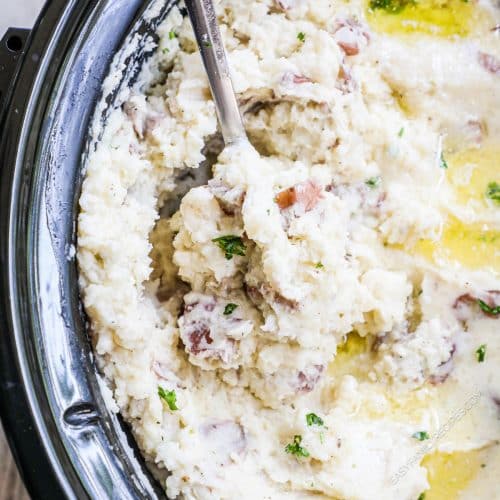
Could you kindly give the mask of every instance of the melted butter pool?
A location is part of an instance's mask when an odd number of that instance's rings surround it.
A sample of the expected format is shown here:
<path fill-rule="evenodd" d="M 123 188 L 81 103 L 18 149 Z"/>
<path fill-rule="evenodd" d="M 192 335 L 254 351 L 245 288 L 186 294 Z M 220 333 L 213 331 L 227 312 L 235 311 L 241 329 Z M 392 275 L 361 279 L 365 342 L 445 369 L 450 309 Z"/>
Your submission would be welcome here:
<path fill-rule="evenodd" d="M 461 494 L 477 476 L 485 461 L 483 449 L 449 453 L 437 451 L 432 452 L 423 458 L 421 465 L 426 468 L 429 487 L 425 492 L 425 500 L 458 500 L 462 498 Z M 395 420 L 406 422 L 419 417 L 431 407 L 439 404 L 440 397 L 446 397 L 447 392 L 433 388 L 433 392 L 427 394 L 414 391 L 404 395 L 399 393 L 396 397 L 383 389 L 378 387 L 374 383 L 373 390 L 381 390 L 386 396 L 390 404 L 388 409 L 384 412 L 372 412 L 366 409 L 368 415 L 374 418 L 380 418 L 387 417 L 387 410 Z M 366 380 L 367 362 L 371 354 L 370 343 L 366 337 L 362 337 L 353 332 L 347 336 L 346 341 L 339 346 L 336 357 L 329 367 L 329 373 L 335 377 L 347 374 L 353 375 L 359 380 Z"/>
<path fill-rule="evenodd" d="M 468 35 L 476 25 L 480 23 L 485 14 L 470 0 L 368 0 L 366 16 L 369 22 L 376 31 L 392 34 L 399 34 L 422 33 L 445 37 L 453 35 L 464 36 Z"/>
<path fill-rule="evenodd" d="M 488 197 L 488 187 L 492 182 L 500 184 L 500 169 L 499 165 L 500 153 L 500 146 L 496 145 L 489 145 L 479 148 L 473 147 L 460 151 L 448 157 L 449 170 L 447 176 L 456 194 L 458 202 L 464 205 L 468 205 L 474 210 L 480 210 L 486 208 L 500 208 L 500 205 L 492 199 L 491 195 Z"/>
<path fill-rule="evenodd" d="M 448 216 L 440 240 L 421 240 L 414 246 L 413 251 L 437 263 L 444 261 L 457 263 L 468 269 L 484 269 L 496 273 L 500 273 L 500 231 L 497 224 L 484 222 L 466 223 L 452 216 Z M 467 148 L 446 157 L 449 167 L 446 174 L 447 180 L 452 188 L 458 204 L 468 207 L 479 220 L 490 211 L 500 214 L 500 204 L 488 195 L 488 189 L 494 182 L 497 186 L 500 182 L 498 163 L 500 156 L 500 147 L 496 145 L 489 145 L 481 148 L 475 147 Z"/>
<path fill-rule="evenodd" d="M 414 246 L 414 252 L 438 263 L 443 260 L 448 262 L 457 263 L 469 269 L 485 269 L 495 273 L 500 273 L 500 232 L 486 224 L 479 223 L 473 224 L 466 224 L 450 216 L 445 225 L 441 239 L 437 241 L 429 240 L 421 240 Z"/>
<path fill-rule="evenodd" d="M 484 26 L 488 26 L 489 15 L 475 2 L 462 0 L 367 0 L 366 17 L 375 31 L 393 35 L 416 35 L 420 34 L 444 37 L 456 36 L 465 37 Z M 469 269 L 485 269 L 500 274 L 500 229 L 481 222 L 465 223 L 452 216 L 447 217 L 440 240 L 421 240 L 410 249 L 406 250 L 435 262 L 455 263 Z M 446 157 L 448 164 L 447 181 L 452 185 L 458 204 L 471 207 L 477 215 L 496 208 L 486 195 L 489 183 L 498 181 L 498 161 L 500 150 L 499 146 L 478 148 L 473 146 Z M 425 493 L 425 500 L 458 500 L 463 492 L 480 471 L 484 460 L 482 449 L 463 452 L 446 453 L 435 451 L 424 457 L 421 464 L 428 472 L 429 489 Z M 367 340 L 351 334 L 344 345 L 339 348 L 337 357 L 328 370 L 333 374 L 349 373 L 359 378 L 367 375 L 363 365 L 368 354 Z M 406 397 L 390 398 L 390 413 L 400 418 L 413 416 L 438 402 L 440 391 L 427 399 L 411 394 Z M 411 114 L 402 95 L 395 95 L 401 107 L 407 114 Z"/>
<path fill-rule="evenodd" d="M 369 345 L 366 337 L 362 337 L 356 333 L 354 332 L 347 335 L 345 342 L 338 346 L 337 352 L 335 358 L 330 364 L 328 369 L 329 373 L 337 379 L 347 374 L 355 376 L 358 379 L 365 379 L 366 377 L 369 358 L 370 358 Z M 366 361 L 363 364 L 362 360 Z"/>
<path fill-rule="evenodd" d="M 460 452 L 448 453 L 436 452 L 429 455 L 423 459 L 422 464 L 427 470 L 430 489 L 425 492 L 425 500 L 458 500 L 460 492 L 464 490 L 479 471 L 482 463 L 481 456 L 481 450 L 474 450 L 466 452 Z"/>

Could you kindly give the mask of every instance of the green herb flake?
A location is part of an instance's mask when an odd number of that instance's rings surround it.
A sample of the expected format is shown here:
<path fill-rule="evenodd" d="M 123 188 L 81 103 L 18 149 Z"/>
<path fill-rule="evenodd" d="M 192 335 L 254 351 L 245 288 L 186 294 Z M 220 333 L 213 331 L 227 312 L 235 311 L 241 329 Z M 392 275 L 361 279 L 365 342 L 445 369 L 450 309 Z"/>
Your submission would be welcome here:
<path fill-rule="evenodd" d="M 301 457 L 309 457 L 310 453 L 304 448 L 301 445 L 302 440 L 302 436 L 298 435 L 295 435 L 293 439 L 293 443 L 288 444 L 285 448 L 286 453 Z"/>
<path fill-rule="evenodd" d="M 160 398 L 166 402 L 168 406 L 171 411 L 174 411 L 179 409 L 177 406 L 177 399 L 175 391 L 167 391 L 160 386 L 158 386 L 158 394 Z"/>
<path fill-rule="evenodd" d="M 168 36 L 170 40 L 176 39 L 177 35 L 173 29 L 169 31 Z"/>
<path fill-rule="evenodd" d="M 227 260 L 231 260 L 234 255 L 245 256 L 246 254 L 246 248 L 241 237 L 234 235 L 227 235 L 212 239 L 212 242 L 216 243 L 219 247 L 224 253 Z"/>
<path fill-rule="evenodd" d="M 495 316 L 500 314 L 500 305 L 491 307 L 485 302 L 480 299 L 477 300 L 478 304 L 482 311 L 486 313 L 491 315 L 495 315 Z"/>
<path fill-rule="evenodd" d="M 411 436 L 414 438 L 420 441 L 422 441 L 430 439 L 430 438 L 429 434 L 425 431 L 417 431 Z"/>
<path fill-rule="evenodd" d="M 486 196 L 488 198 L 495 202 L 496 204 L 500 205 L 500 184 L 496 182 L 490 182 L 487 187 Z"/>
<path fill-rule="evenodd" d="M 486 354 L 486 344 L 483 344 L 479 346 L 480 347 L 476 350 L 475 354 L 476 352 L 477 361 L 480 362 L 484 362 Z"/>
<path fill-rule="evenodd" d="M 381 181 L 381 177 L 379 176 L 375 176 L 377 177 L 372 177 L 366 180 L 365 183 L 368 186 L 373 189 L 379 185 Z"/>
<path fill-rule="evenodd" d="M 306 35 L 304 34 L 306 33 L 300 32 L 297 35 L 297 39 L 302 42 L 305 42 Z"/>
<path fill-rule="evenodd" d="M 318 262 L 315 264 L 315 268 L 318 269 L 323 269 L 324 267 L 324 266 L 322 262 Z"/>
<path fill-rule="evenodd" d="M 238 306 L 237 304 L 233 303 L 229 303 L 225 306 L 223 315 L 229 315 L 233 313 L 234 311 Z"/>
<path fill-rule="evenodd" d="M 425 492 L 424 492 L 420 494 L 417 500 L 425 500 L 426 494 Z"/>
<path fill-rule="evenodd" d="M 444 169 L 448 169 L 448 165 L 446 161 L 442 152 L 441 151 L 440 160 L 440 165 L 439 163 L 440 168 Z"/>
<path fill-rule="evenodd" d="M 411 5 L 416 2 L 413 0 L 371 0 L 369 5 L 371 10 L 383 10 L 388 13 L 395 14 L 400 12 L 405 9 L 407 5 Z"/>
<path fill-rule="evenodd" d="M 318 426 L 322 426 L 324 425 L 324 421 L 318 416 L 314 413 L 308 413 L 306 416 L 306 421 L 308 426 L 316 425 Z"/>
<path fill-rule="evenodd" d="M 401 138 L 404 134 L 404 132 L 405 130 L 403 126 L 399 131 L 398 133 L 398 137 L 400 137 Z"/>
<path fill-rule="evenodd" d="M 212 47 L 212 43 L 209 41 L 203 41 L 203 46 L 207 47 L 208 48 Z"/>
<path fill-rule="evenodd" d="M 162 53 L 165 54 L 167 54 L 169 51 L 169 49 L 165 47 L 165 48 L 162 49 Z"/>

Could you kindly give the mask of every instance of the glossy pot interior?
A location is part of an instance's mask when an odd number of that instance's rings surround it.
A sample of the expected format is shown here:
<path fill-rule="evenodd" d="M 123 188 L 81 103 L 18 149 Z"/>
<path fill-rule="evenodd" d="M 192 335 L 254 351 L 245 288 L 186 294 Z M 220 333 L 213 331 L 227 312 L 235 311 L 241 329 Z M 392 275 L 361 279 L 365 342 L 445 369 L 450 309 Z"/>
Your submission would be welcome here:
<path fill-rule="evenodd" d="M 106 97 L 106 106 L 97 108 L 99 122 L 105 120 L 109 108 L 119 103 L 119 88 L 133 83 L 140 66 L 148 54 L 143 46 L 129 55 L 123 49 L 134 33 L 139 33 L 142 41 L 164 17 L 174 1 L 161 1 L 154 17 L 143 15 L 148 3 L 141 0 L 53 0 L 48 3 L 27 43 L 23 59 L 13 82 L 4 92 L 4 112 L 0 112 L 0 264 L 1 277 L 0 308 L 0 407 L 2 419 L 29 490 L 34 498 L 160 498 L 162 494 L 145 467 L 125 424 L 109 412 L 103 399 L 78 296 L 77 271 L 74 255 L 77 203 L 82 177 L 82 155 L 92 146 L 87 131 L 101 94 L 101 86 L 116 52 L 127 68 L 118 89 Z"/>

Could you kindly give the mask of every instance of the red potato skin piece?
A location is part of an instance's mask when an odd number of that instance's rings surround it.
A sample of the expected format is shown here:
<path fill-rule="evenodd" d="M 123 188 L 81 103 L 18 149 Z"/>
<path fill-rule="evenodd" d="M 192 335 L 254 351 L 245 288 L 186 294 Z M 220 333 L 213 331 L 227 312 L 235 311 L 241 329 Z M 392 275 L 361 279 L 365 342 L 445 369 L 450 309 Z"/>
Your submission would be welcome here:
<path fill-rule="evenodd" d="M 492 74 L 496 75 L 500 75 L 500 59 L 493 55 L 479 51 L 478 54 L 478 60 L 480 65 L 487 71 Z"/>
<path fill-rule="evenodd" d="M 370 41 L 370 35 L 366 27 L 361 24 L 356 19 L 337 19 L 335 25 L 333 33 L 337 43 L 347 56 L 353 56 L 358 55 L 362 47 Z"/>
<path fill-rule="evenodd" d="M 296 192 L 295 187 L 292 187 L 279 192 L 276 196 L 275 200 L 281 210 L 288 208 L 296 203 L 297 199 L 297 195 Z"/>
<path fill-rule="evenodd" d="M 359 54 L 359 47 L 356 45 L 351 45 L 340 42 L 338 42 L 338 44 L 344 51 L 348 56 L 353 56 Z"/>
<path fill-rule="evenodd" d="M 189 304 L 184 306 L 184 312 L 187 313 L 191 312 L 193 309 L 199 305 L 199 302 L 195 302 L 191 304 Z M 212 312 L 214 309 L 216 304 L 215 301 L 203 304 L 204 309 L 209 312 Z"/>
<path fill-rule="evenodd" d="M 283 74 L 281 81 L 281 84 L 287 87 L 294 85 L 299 85 L 307 83 L 313 83 L 312 79 L 302 74 L 293 73 L 293 72 L 288 71 Z"/>
<path fill-rule="evenodd" d="M 200 324 L 193 332 L 189 334 L 189 338 L 190 344 L 188 347 L 190 352 L 196 355 L 206 350 L 200 347 L 203 341 L 210 345 L 214 342 L 210 334 L 210 330 L 206 324 Z"/>
<path fill-rule="evenodd" d="M 277 194 L 275 200 L 281 210 L 287 209 L 297 203 L 299 203 L 303 205 L 306 212 L 310 211 L 315 208 L 315 207 L 323 197 L 323 188 L 313 181 L 309 180 L 286 189 Z"/>
<path fill-rule="evenodd" d="M 210 319 L 204 318 L 194 318 L 190 317 L 190 313 L 196 309 L 201 308 L 208 313 L 212 313 L 216 306 L 216 302 L 215 298 L 205 297 L 203 301 L 195 301 L 184 305 L 180 318 L 183 318 L 183 325 L 181 328 L 181 339 L 185 346 L 186 351 L 192 355 L 215 360 L 218 359 L 223 360 L 229 357 L 235 351 L 235 343 L 234 339 L 226 338 L 222 344 L 216 345 L 211 328 L 211 323 Z"/>
<path fill-rule="evenodd" d="M 475 306 L 483 314 L 488 317 L 493 318 L 499 318 L 499 316 L 487 312 L 480 308 L 478 304 L 478 300 L 483 300 L 489 307 L 494 308 L 498 306 L 500 301 L 500 290 L 489 290 L 484 297 L 477 297 L 468 293 L 458 296 L 453 305 L 453 309 L 457 310 L 457 315 L 459 319 L 464 320 L 468 318 L 464 317 L 463 310 L 464 306 L 468 306 L 470 307 Z"/>
<path fill-rule="evenodd" d="M 314 209 L 319 202 L 323 197 L 323 191 L 322 187 L 314 182 L 309 180 L 304 183 L 300 184 L 296 186 L 297 197 L 297 201 L 303 204 L 306 212 Z"/>
<path fill-rule="evenodd" d="M 307 374 L 303 371 L 299 371 L 297 375 L 297 382 L 296 389 L 298 393 L 308 393 L 313 390 L 320 379 L 325 367 L 322 365 L 314 365 L 311 370 L 309 370 Z"/>
<path fill-rule="evenodd" d="M 438 368 L 436 373 L 432 374 L 429 378 L 429 382 L 434 385 L 437 385 L 445 382 L 451 373 L 453 369 L 453 357 L 456 351 L 456 345 L 453 343 L 449 359 L 440 364 Z"/>
<path fill-rule="evenodd" d="M 233 462 L 234 454 L 242 456 L 246 453 L 248 446 L 246 433 L 244 427 L 240 424 L 232 420 L 211 419 L 202 423 L 199 428 L 200 434 L 204 439 L 206 443 L 214 454 L 213 458 L 221 466 L 226 466 Z"/>
<path fill-rule="evenodd" d="M 214 343 L 209 326 L 201 322 L 190 325 L 190 330 L 184 338 L 185 347 L 188 353 L 193 355 L 211 359 L 218 359 L 223 360 L 233 354 L 235 349 L 235 340 L 228 338 L 221 349 L 216 349 L 211 345 Z"/>
<path fill-rule="evenodd" d="M 336 39 L 337 43 L 343 50 L 347 56 L 353 56 L 359 54 L 360 50 L 360 46 L 357 40 L 348 40 L 347 37 L 343 40 L 339 35 L 348 29 L 351 33 L 354 33 L 352 29 L 348 27 L 344 27 L 339 29 L 336 33 L 338 38 Z"/>
<path fill-rule="evenodd" d="M 471 137 L 477 144 L 481 143 L 486 132 L 486 127 L 484 123 L 478 120 L 469 120 L 466 124 L 466 129 L 469 133 Z"/>
<path fill-rule="evenodd" d="M 294 74 L 293 77 L 293 83 L 297 84 L 310 83 L 314 81 L 310 78 L 306 76 L 302 75 Z"/>

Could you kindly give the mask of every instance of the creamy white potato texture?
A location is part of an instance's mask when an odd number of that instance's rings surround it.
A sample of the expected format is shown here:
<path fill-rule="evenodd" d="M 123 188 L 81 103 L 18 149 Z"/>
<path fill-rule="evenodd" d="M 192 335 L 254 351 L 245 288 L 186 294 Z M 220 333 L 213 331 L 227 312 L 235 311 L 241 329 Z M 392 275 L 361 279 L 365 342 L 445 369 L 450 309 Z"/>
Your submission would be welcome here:
<path fill-rule="evenodd" d="M 159 47 L 145 72 L 144 92 L 131 92 L 109 120 L 100 143 L 89 159 L 80 202 L 78 249 L 81 289 L 101 369 L 118 407 L 172 499 L 302 499 L 311 498 L 408 500 L 500 498 L 500 412 L 500 11 L 493 1 L 373 0 L 369 3 L 320 0 L 219 0 L 216 5 L 233 79 L 252 146 L 218 147 L 215 109 L 189 22 L 176 7 L 159 29 Z M 187 192 L 173 217 L 165 211 L 179 178 L 189 176 L 207 159 L 213 164 L 211 180 Z"/>

